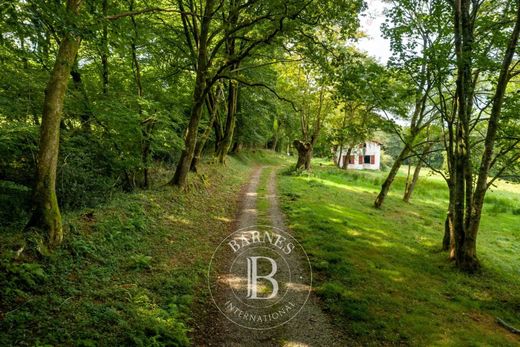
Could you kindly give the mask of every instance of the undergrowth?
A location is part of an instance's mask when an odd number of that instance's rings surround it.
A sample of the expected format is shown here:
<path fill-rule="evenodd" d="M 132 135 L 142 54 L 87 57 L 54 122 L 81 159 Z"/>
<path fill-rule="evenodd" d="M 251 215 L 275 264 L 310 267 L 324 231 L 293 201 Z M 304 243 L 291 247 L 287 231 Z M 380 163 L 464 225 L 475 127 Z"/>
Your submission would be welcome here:
<path fill-rule="evenodd" d="M 192 175 L 186 192 L 164 185 L 171 172 L 154 170 L 156 186 L 149 190 L 115 194 L 111 201 L 95 207 L 64 214 L 65 239 L 63 245 L 49 256 L 40 259 L 16 257 L 16 250 L 22 235 L 18 229 L 4 230 L 0 236 L 1 247 L 0 262 L 0 346 L 39 346 L 189 346 L 193 304 L 207 299 L 205 282 L 206 268 L 214 248 L 227 233 L 235 213 L 237 196 L 250 171 L 250 164 L 263 161 L 269 156 L 261 151 L 256 153 L 242 154 L 240 158 L 229 158 L 225 168 L 215 164 L 201 164 L 200 175 Z"/>

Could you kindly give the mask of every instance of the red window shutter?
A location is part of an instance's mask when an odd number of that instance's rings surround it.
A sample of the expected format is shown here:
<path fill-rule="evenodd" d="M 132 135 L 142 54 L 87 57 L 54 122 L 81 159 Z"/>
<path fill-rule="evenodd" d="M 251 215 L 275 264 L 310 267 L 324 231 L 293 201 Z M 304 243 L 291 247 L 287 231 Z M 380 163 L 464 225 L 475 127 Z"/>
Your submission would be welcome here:
<path fill-rule="evenodd" d="M 364 156 L 360 155 L 358 160 L 359 162 L 359 164 L 363 164 L 363 157 Z"/>
<path fill-rule="evenodd" d="M 375 164 L 375 155 L 371 155 L 370 158 L 370 162 L 371 164 Z"/>

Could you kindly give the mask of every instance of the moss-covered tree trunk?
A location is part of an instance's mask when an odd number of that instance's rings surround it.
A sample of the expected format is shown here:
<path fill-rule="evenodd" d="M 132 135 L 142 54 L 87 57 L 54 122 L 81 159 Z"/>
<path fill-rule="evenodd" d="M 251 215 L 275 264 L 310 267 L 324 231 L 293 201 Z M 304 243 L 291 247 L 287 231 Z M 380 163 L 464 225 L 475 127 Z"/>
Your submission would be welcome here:
<path fill-rule="evenodd" d="M 40 136 L 36 178 L 33 192 L 32 211 L 31 217 L 26 227 L 26 231 L 37 229 L 43 232 L 46 245 L 51 248 L 58 246 L 62 242 L 63 236 L 62 221 L 55 190 L 57 165 L 59 149 L 60 124 L 66 90 L 70 73 L 80 46 L 80 39 L 70 33 L 61 40 L 55 63 L 45 90 Z M 67 12 L 72 16 L 78 16 L 81 0 L 67 0 Z"/>

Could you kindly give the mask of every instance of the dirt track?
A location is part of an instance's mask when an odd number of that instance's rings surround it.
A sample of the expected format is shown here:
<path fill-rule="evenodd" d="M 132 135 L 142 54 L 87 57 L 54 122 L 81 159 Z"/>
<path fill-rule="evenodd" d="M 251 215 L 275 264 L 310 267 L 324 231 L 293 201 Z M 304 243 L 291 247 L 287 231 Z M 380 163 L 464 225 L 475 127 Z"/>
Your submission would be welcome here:
<path fill-rule="evenodd" d="M 195 345 L 214 346 L 341 346 L 352 345 L 337 328 L 331 322 L 331 318 L 323 312 L 316 297 L 312 293 L 306 303 L 298 314 L 288 322 L 276 328 L 258 331 L 244 328 L 230 321 L 217 309 L 211 308 L 208 313 L 211 317 L 207 321 L 209 326 L 202 329 L 204 336 L 198 336 L 195 340 Z M 247 187 L 243 192 L 235 226 L 236 230 L 257 224 L 257 200 L 266 198 L 269 206 L 268 212 L 271 225 L 288 232 L 285 226 L 284 217 L 279 207 L 276 191 L 276 168 L 260 167 L 254 170 Z M 286 258 L 293 273 L 303 272 L 308 265 L 301 255 L 294 252 Z M 221 280 L 221 288 L 218 300 L 225 301 L 233 296 L 231 280 L 225 274 Z M 258 196 L 257 192 L 259 187 L 260 178 L 264 170 L 271 170 L 267 184 L 267 196 Z M 307 299 L 308 291 L 299 289 L 287 291 L 288 297 L 296 302 L 303 302 Z M 221 260 L 222 268 L 226 268 L 226 263 L 230 260 Z"/>

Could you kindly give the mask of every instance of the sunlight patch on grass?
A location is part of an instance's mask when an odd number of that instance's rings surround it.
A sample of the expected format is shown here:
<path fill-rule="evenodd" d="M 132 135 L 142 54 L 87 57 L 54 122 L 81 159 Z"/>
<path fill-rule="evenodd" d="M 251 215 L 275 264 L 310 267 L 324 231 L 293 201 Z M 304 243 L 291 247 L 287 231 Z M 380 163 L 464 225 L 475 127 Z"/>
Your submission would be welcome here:
<path fill-rule="evenodd" d="M 362 344 L 401 345 L 480 345 L 515 346 L 520 344 L 519 339 L 498 325 L 494 317 L 500 316 L 518 327 L 520 320 L 516 308 L 520 307 L 520 288 L 516 285 L 520 271 L 520 214 L 515 214 L 517 199 L 517 187 L 511 192 L 492 192 L 487 200 L 478 241 L 479 257 L 484 267 L 482 275 L 468 276 L 458 272 L 447 259 L 447 255 L 440 251 L 448 198 L 445 184 L 441 178 L 433 176 L 421 177 L 410 205 L 401 200 L 404 184 L 404 177 L 402 171 L 397 177 L 391 192 L 382 210 L 375 210 L 372 204 L 385 174 L 380 172 L 357 172 L 314 166 L 313 173 L 280 175 L 279 190 L 282 197 L 281 205 L 288 218 L 290 227 L 308 252 L 316 277 L 315 291 L 321 296 L 328 310 L 340 321 L 346 332 Z M 479 313 L 469 317 L 468 312 Z"/>

